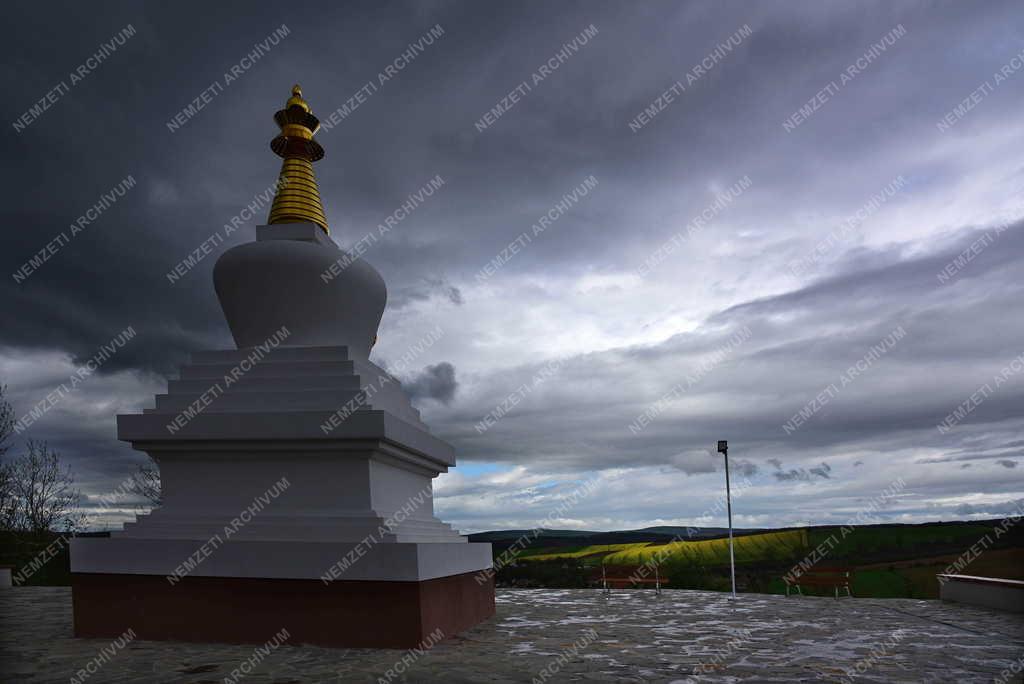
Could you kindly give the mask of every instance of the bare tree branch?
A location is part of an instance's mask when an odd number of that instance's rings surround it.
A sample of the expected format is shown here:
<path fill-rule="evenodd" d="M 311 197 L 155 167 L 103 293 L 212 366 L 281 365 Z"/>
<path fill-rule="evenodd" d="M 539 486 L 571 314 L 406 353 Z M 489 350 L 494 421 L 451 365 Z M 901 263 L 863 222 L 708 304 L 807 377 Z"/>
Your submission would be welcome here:
<path fill-rule="evenodd" d="M 0 530 L 9 530 L 13 529 L 15 525 L 17 506 L 17 499 L 14 486 L 13 470 L 11 465 L 4 462 L 0 462 Z"/>
<path fill-rule="evenodd" d="M 151 465 L 145 464 L 138 466 L 137 472 L 135 473 L 134 478 L 138 492 L 148 499 L 153 505 L 158 506 L 161 504 L 161 481 L 159 469 Z"/>
<path fill-rule="evenodd" d="M 3 457 L 10 447 L 7 442 L 14 429 L 14 413 L 13 408 L 6 398 L 7 386 L 0 386 L 0 457 Z"/>
<path fill-rule="evenodd" d="M 12 407 L 5 397 L 7 389 L 4 384 L 0 389 L 0 529 L 7 530 L 12 529 L 15 520 L 16 500 L 13 483 L 13 473 L 10 464 L 3 461 L 3 457 L 10 447 L 7 442 L 13 430 L 14 422 L 14 413 Z"/>
<path fill-rule="evenodd" d="M 46 443 L 29 440 L 26 445 L 28 451 L 10 465 L 16 502 L 13 525 L 17 529 L 35 532 L 62 528 L 66 531 L 73 531 L 82 523 L 82 515 L 76 511 L 81 492 L 73 487 L 74 481 L 69 466 L 61 467 L 59 455 L 48 448 Z"/>

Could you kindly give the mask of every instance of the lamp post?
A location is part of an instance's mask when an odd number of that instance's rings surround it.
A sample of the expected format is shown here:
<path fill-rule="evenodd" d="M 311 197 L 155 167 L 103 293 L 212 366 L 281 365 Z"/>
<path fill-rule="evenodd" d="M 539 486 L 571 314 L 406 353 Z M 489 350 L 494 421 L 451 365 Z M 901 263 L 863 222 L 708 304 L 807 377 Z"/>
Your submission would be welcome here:
<path fill-rule="evenodd" d="M 728 444 L 726 440 L 719 440 L 717 443 L 717 451 L 724 455 L 727 496 L 727 503 L 729 534 L 729 543 L 731 574 L 732 596 L 734 600 L 736 596 L 735 562 L 734 557 L 733 537 L 731 507 L 731 498 L 728 459 Z"/>

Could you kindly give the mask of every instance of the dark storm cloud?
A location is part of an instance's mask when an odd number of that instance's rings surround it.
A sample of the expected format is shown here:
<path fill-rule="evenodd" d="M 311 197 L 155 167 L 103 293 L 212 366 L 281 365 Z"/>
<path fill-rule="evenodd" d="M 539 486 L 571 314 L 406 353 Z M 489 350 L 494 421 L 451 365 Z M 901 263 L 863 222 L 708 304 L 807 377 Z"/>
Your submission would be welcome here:
<path fill-rule="evenodd" d="M 112 413 L 140 409 L 190 350 L 232 345 L 210 282 L 216 257 L 252 236 L 267 207 L 173 283 L 166 277 L 273 183 L 280 163 L 267 146 L 277 131 L 271 117 L 298 80 L 317 114 L 326 119 L 429 29 L 440 24 L 445 33 L 320 138 L 328 154 L 316 167 L 333 238 L 348 246 L 377 226 L 432 176 L 447 182 L 365 254 L 388 282 L 389 307 L 378 355 L 399 357 L 398 333 L 436 318 L 461 334 L 445 336 L 438 354 L 459 366 L 459 394 L 451 364 L 435 363 L 410 385 L 428 401 L 431 427 L 456 444 L 463 459 L 575 470 L 661 465 L 694 478 L 713 473 L 718 462 L 697 455 L 728 436 L 742 464 L 748 456 L 784 474 L 804 471 L 821 489 L 842 479 L 844 451 L 855 448 L 865 482 L 897 450 L 923 471 L 971 454 L 1005 460 L 1024 409 L 1024 388 L 1016 375 L 945 435 L 935 426 L 1021 352 L 1024 228 L 1009 227 L 945 283 L 937 278 L 995 219 L 984 211 L 1000 198 L 1020 196 L 1019 164 L 993 158 L 1012 146 L 1024 76 L 1008 81 L 945 135 L 934 124 L 1018 51 L 1017 4 L 813 3 L 312 3 L 298 13 L 278 4 L 12 4 L 0 75 L 2 117 L 8 126 L 129 22 L 137 34 L 20 133 L 9 127 L 0 139 L 4 159 L 0 291 L 7 320 L 0 333 L 9 375 L 22 359 L 68 372 L 52 351 L 80 365 L 129 324 L 139 333 L 60 414 L 37 426 L 72 455 L 91 486 L 102 489 L 141 458 L 114 441 Z M 640 286 L 622 280 L 729 185 L 748 174 L 754 185 Z M 856 208 L 900 174 L 908 184 L 871 220 L 795 281 L 786 270 Z M 483 285 L 474 275 L 589 174 L 598 186 Z M 907 34 L 790 134 L 781 124 L 892 28 L 902 23 Z M 636 134 L 627 123 L 744 24 L 752 34 Z M 484 132 L 473 123 L 590 24 L 599 33 Z M 908 334 L 790 435 L 781 426 L 899 325 Z M 20 283 L 11 276 L 130 173 L 137 184 Z M 290 32 L 175 131 L 166 125 L 283 23 Z M 1012 487 L 978 468 L 921 484 L 922 491 L 950 496 Z M 472 427 L 553 358 L 561 369 L 482 435 Z M 20 413 L 44 396 L 61 377 L 40 369 L 11 389 Z M 638 435 L 627 427 L 681 381 L 684 387 Z M 709 366 L 703 365 L 744 326 L 752 337 Z M 892 231 L 881 241 L 867 232 L 876 218 Z M 668 330 L 638 342 L 626 332 Z M 603 288 L 580 285 L 586 278 L 614 282 Z M 825 456 L 836 469 L 811 474 Z"/>
<path fill-rule="evenodd" d="M 811 481 L 816 477 L 826 479 L 830 479 L 829 473 L 831 469 L 827 464 L 823 463 L 819 466 L 816 466 L 808 469 L 800 468 L 791 469 L 788 471 L 777 471 L 772 473 L 775 478 L 780 481 L 802 481 L 806 482 Z"/>
<path fill-rule="evenodd" d="M 434 399 L 443 403 L 450 403 L 454 397 L 458 386 L 455 374 L 455 367 L 450 363 L 445 362 L 424 368 L 421 372 L 412 379 L 403 382 L 403 387 L 413 400 L 420 398 Z"/>
<path fill-rule="evenodd" d="M 487 409 L 538 372 L 535 365 L 493 374 L 489 386 L 468 389 L 479 414 L 458 407 L 440 418 L 443 429 L 469 458 L 486 453 L 489 458 L 515 462 L 556 460 L 559 464 L 621 466 L 637 461 L 676 465 L 679 442 L 698 448 L 726 434 L 760 453 L 782 449 L 809 449 L 885 439 L 919 448 L 949 443 L 958 437 L 941 436 L 935 425 L 1024 350 L 1019 343 L 1024 336 L 1021 320 L 1004 314 L 1017 306 L 1017 274 L 1024 268 L 1020 226 L 1003 234 L 997 267 L 971 263 L 954 287 L 941 287 L 934 275 L 976 238 L 970 230 L 938 251 L 873 269 L 867 274 L 834 276 L 793 292 L 736 306 L 711 318 L 706 328 L 676 336 L 660 344 L 588 354 L 564 361 L 556 378 L 541 386 L 484 436 L 475 435 L 472 426 Z M 738 326 L 747 324 L 754 334 L 668 407 L 680 406 L 660 416 L 638 434 L 631 434 L 627 425 L 727 341 Z M 871 347 L 899 324 L 909 333 L 792 434 L 786 435 L 783 424 L 867 353 Z M 964 423 L 982 425 L 1017 418 L 1024 409 L 1024 390 L 1019 381 L 999 387 L 998 396 L 974 409 Z M 979 327 L 959 324 L 967 305 Z M 611 396 L 582 389 L 596 386 L 617 388 Z M 1005 329 L 1006 335 L 986 335 L 986 329 Z M 685 409 L 686 399 L 704 401 Z M 945 369 L 941 379 L 934 374 L 936 365 Z M 823 469 L 813 475 L 823 479 L 830 473 Z M 781 328 L 776 320 L 794 322 Z"/>
<path fill-rule="evenodd" d="M 13 272 L 129 172 L 140 185 L 20 286 L 3 278 L 3 294 L 20 326 L 6 326 L 0 343 L 66 349 L 81 359 L 126 325 L 134 323 L 141 334 L 134 348 L 110 366 L 170 370 L 188 349 L 230 342 L 209 287 L 213 255 L 173 287 L 163 277 L 275 178 L 278 162 L 265 148 L 275 131 L 270 118 L 293 80 L 302 79 L 316 111 L 329 114 L 428 28 L 440 23 L 446 34 L 342 122 L 323 135 L 329 156 L 317 167 L 337 239 L 354 241 L 436 171 L 452 178 L 448 188 L 394 233 L 396 243 L 413 239 L 419 259 L 393 262 L 390 243 L 375 250 L 397 304 L 425 294 L 418 280 L 458 305 L 465 293 L 431 274 L 440 270 L 474 272 L 522 225 L 527 226 L 572 184 L 559 180 L 571 168 L 607 167 L 600 195 L 550 235 L 545 247 L 522 256 L 524 269 L 619 248 L 611 238 L 622 192 L 659 174 L 676 159 L 658 142 L 684 131 L 691 156 L 723 161 L 718 139 L 705 135 L 711 118 L 755 123 L 728 105 L 740 92 L 762 97 L 761 106 L 782 116 L 811 96 L 818 80 L 832 75 L 904 14 L 892 8 L 860 23 L 842 5 L 803 7 L 791 14 L 742 4 L 722 12 L 676 3 L 655 4 L 638 14 L 617 3 L 507 6 L 500 9 L 453 5 L 375 7 L 343 13 L 331 5 L 300 15 L 229 3 L 203 8 L 204 32 L 191 31 L 187 6 L 108 6 L 102 14 L 67 5 L 64 22 L 51 22 L 22 5 L 12 10 L 21 29 L 10 41 L 3 114 L 11 121 L 120 27 L 132 21 L 138 34 L 27 130 L 3 137 L 4 155 L 20 164 L 5 171 L 4 185 L 31 211 L 2 215 L 8 229 L 0 272 Z M 754 28 L 753 36 L 696 86 L 692 97 L 668 110 L 638 137 L 624 123 L 743 22 Z M 471 122 L 590 22 L 603 31 L 495 126 L 478 136 Z M 173 134 L 165 124 L 284 22 L 291 33 Z M 921 13 L 904 50 L 944 24 Z M 948 62 L 937 49 L 938 62 L 914 81 L 917 88 L 950 80 L 928 78 Z M 520 20 L 540 11 L 546 20 L 526 31 Z M 651 22 L 660 19 L 666 32 L 651 43 Z M 118 130 L 115 141 L 88 132 Z M 948 8 L 949 23 L 966 9 Z M 221 250 L 252 236 L 240 233 Z M 735 129 L 758 136 L 757 125 Z M 643 45 L 632 61 L 620 57 Z M 775 127 L 774 116 L 758 119 Z"/>
<path fill-rule="evenodd" d="M 739 460 L 729 467 L 734 467 L 736 471 L 740 476 L 747 477 L 751 477 L 757 474 L 760 470 L 758 466 L 749 460 L 743 459 L 745 460 Z"/>
<path fill-rule="evenodd" d="M 461 290 L 442 278 L 425 278 L 414 287 L 402 288 L 389 294 L 389 304 L 392 308 L 399 309 L 413 302 L 421 302 L 429 300 L 437 295 L 455 305 L 461 305 L 463 301 Z"/>
<path fill-rule="evenodd" d="M 807 470 L 812 475 L 828 479 L 830 478 L 831 467 L 827 463 L 823 463 L 819 466 L 813 467 Z"/>

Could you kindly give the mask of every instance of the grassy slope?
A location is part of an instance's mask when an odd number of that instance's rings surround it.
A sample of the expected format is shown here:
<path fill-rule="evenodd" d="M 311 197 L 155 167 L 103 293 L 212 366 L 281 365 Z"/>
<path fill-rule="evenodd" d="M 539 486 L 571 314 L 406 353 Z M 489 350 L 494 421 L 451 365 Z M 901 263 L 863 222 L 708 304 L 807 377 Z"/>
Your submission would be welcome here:
<path fill-rule="evenodd" d="M 954 525 L 892 526 L 864 526 L 852 528 L 852 532 L 844 536 L 840 527 L 813 528 L 809 530 L 809 543 L 812 549 L 824 543 L 830 557 L 855 561 L 879 555 L 891 555 L 906 557 L 914 555 L 935 555 L 929 549 L 959 549 L 968 547 L 993 529 L 992 525 L 982 524 Z"/>
<path fill-rule="evenodd" d="M 608 554 L 627 549 L 646 547 L 648 543 L 628 543 L 559 548 L 555 550 L 548 548 L 540 548 L 535 550 L 525 549 L 518 557 L 523 560 L 550 560 L 564 558 L 580 558 Z"/>
<path fill-rule="evenodd" d="M 796 561 L 813 549 L 820 548 L 828 559 L 836 563 L 859 565 L 863 563 L 933 556 L 951 552 L 958 553 L 994 530 L 992 524 L 974 524 L 903 526 L 865 526 L 849 528 L 853 531 L 844 535 L 841 527 L 822 527 L 751 534 L 735 538 L 736 561 L 740 563 Z M 651 542 L 559 547 L 531 548 L 523 550 L 519 556 L 523 560 L 545 560 L 601 556 L 605 564 L 624 565 L 641 565 L 653 558 L 707 565 L 728 564 L 728 539 L 722 538 L 710 540 L 682 541 L 660 544 Z"/>
<path fill-rule="evenodd" d="M 854 567 L 853 592 L 855 596 L 938 598 L 937 574 L 943 572 L 967 549 L 987 535 L 993 538 L 993 522 L 974 523 L 870 526 L 856 527 L 844 536 L 840 527 L 823 527 L 756 534 L 735 538 L 737 568 L 753 591 L 784 592 L 783 574 L 812 550 L 819 548 L 825 553 L 818 566 L 847 565 Z M 642 543 L 527 549 L 519 559 L 525 561 L 555 561 L 559 559 L 579 561 L 593 569 L 602 564 L 618 566 L 639 566 L 655 558 L 663 567 L 663 575 L 674 577 L 673 586 L 697 588 L 708 587 L 728 565 L 728 539 L 674 542 L 668 544 Z M 1024 526 L 1001 539 L 998 547 L 988 548 L 960 572 L 965 573 L 1024 580 Z"/>
<path fill-rule="evenodd" d="M 729 541 L 725 538 L 720 539 L 697 541 L 680 541 L 662 545 L 628 545 L 632 548 L 623 549 L 605 556 L 604 563 L 614 565 L 639 565 L 652 561 L 681 563 L 699 565 L 716 565 L 729 563 Z M 734 541 L 736 563 L 785 560 L 800 553 L 807 548 L 807 530 L 802 530 L 764 533 L 738 537 Z"/>
<path fill-rule="evenodd" d="M 0 564 L 13 566 L 12 577 L 23 573 L 24 577 L 11 578 L 16 582 L 21 578 L 26 586 L 65 586 L 70 584 L 70 574 L 69 549 L 67 543 L 56 533 L 47 532 L 36 534 L 5 531 L 0 531 Z M 30 572 L 36 560 L 36 572 Z"/>
<path fill-rule="evenodd" d="M 518 557 L 522 560 L 547 560 L 601 556 L 604 563 L 611 565 L 640 565 L 657 558 L 660 562 L 680 562 L 704 565 L 716 565 L 729 562 L 728 539 L 709 540 L 672 542 L 667 544 L 645 543 L 633 543 L 571 547 L 563 549 L 537 549 L 533 552 L 525 551 Z M 737 562 L 781 561 L 805 552 L 808 542 L 807 530 L 786 531 L 755 534 L 736 538 L 734 543 Z"/>

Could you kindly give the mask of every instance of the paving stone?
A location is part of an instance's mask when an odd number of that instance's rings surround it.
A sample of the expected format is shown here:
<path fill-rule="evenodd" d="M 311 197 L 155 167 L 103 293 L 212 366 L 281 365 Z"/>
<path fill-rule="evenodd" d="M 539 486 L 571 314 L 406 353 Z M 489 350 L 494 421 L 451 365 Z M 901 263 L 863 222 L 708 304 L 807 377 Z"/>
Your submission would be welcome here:
<path fill-rule="evenodd" d="M 621 590 L 607 596 L 596 590 L 498 590 L 496 617 L 468 632 L 437 644 L 389 682 L 514 683 L 548 676 L 547 682 L 801 682 L 992 682 L 1024 654 L 1024 616 L 935 601 L 793 597 L 747 594 L 732 602 L 725 594 L 695 591 Z M 67 682 L 110 644 L 109 640 L 72 639 L 71 590 L 61 587 L 21 587 L 0 592 L 0 682 Z M 253 653 L 253 646 L 159 642 L 134 640 L 82 681 L 100 683 L 218 684 Z M 392 650 L 332 649 L 285 643 L 238 681 L 256 684 L 383 682 L 406 652 Z M 1019 674 L 1003 681 L 1024 682 Z"/>

